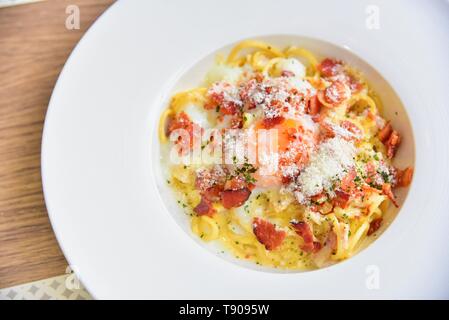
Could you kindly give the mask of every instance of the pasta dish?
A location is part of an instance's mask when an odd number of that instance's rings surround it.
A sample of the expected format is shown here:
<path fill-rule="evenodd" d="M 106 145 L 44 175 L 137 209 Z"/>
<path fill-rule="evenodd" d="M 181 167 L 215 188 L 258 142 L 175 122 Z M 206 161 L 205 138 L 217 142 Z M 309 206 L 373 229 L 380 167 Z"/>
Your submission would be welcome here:
<path fill-rule="evenodd" d="M 174 94 L 160 117 L 159 136 L 162 154 L 162 165 L 167 168 L 167 183 L 173 190 L 177 201 L 190 220 L 193 234 L 206 242 L 214 241 L 237 258 L 267 267 L 296 270 L 307 270 L 321 268 L 351 257 L 367 242 L 374 240 L 385 223 L 384 215 L 389 205 L 399 206 L 400 201 L 395 195 L 395 189 L 410 186 L 413 174 L 413 167 L 397 168 L 392 162 L 403 138 L 381 114 L 383 106 L 379 97 L 371 88 L 361 73 L 343 61 L 333 58 L 318 59 L 313 53 L 303 48 L 293 46 L 283 49 L 256 40 L 246 40 L 237 44 L 226 57 L 218 56 L 201 86 Z"/>

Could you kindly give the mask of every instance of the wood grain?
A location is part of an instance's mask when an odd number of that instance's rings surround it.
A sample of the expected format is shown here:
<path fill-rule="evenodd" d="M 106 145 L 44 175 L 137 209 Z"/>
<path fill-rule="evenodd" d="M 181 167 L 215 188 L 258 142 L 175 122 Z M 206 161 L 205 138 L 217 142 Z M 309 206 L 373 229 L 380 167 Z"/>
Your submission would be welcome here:
<path fill-rule="evenodd" d="M 40 170 L 40 156 L 41 138 L 45 114 L 50 96 L 57 78 L 70 52 L 93 21 L 111 4 L 114 0 L 50 0 L 27 5 L 0 9 L 0 288 L 59 275 L 64 273 L 67 263 L 55 239 L 47 214 L 43 197 Z M 68 30 L 65 26 L 67 5 L 77 5 L 80 10 L 81 25 L 79 30 Z"/>

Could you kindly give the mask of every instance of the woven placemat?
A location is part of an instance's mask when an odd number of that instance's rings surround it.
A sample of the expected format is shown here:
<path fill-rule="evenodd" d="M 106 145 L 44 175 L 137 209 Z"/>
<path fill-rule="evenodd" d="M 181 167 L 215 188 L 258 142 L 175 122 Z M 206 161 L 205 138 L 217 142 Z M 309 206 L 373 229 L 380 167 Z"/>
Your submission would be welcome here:
<path fill-rule="evenodd" d="M 4 289 L 0 289 L 0 300 L 92 300 L 91 296 L 79 281 L 74 273 L 69 273 L 67 274 L 42 280 L 24 284 Z"/>

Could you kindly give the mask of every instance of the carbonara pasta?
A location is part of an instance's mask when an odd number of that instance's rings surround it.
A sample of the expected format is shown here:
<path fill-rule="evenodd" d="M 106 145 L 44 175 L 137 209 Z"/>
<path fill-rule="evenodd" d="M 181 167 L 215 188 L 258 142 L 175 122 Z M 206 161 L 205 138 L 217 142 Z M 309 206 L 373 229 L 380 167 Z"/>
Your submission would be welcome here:
<path fill-rule="evenodd" d="M 380 99 L 370 88 L 361 74 L 342 61 L 331 58 L 319 59 L 305 48 L 290 47 L 283 50 L 259 41 L 247 40 L 236 45 L 226 58 L 218 57 L 216 63 L 207 74 L 202 86 L 175 94 L 161 116 L 159 126 L 159 140 L 165 151 L 162 165 L 170 167 L 167 182 L 174 190 L 178 203 L 191 218 L 191 231 L 203 241 L 216 241 L 236 257 L 269 267 L 298 270 L 321 268 L 350 257 L 355 254 L 365 240 L 375 237 L 383 222 L 384 212 L 389 204 L 398 205 L 394 189 L 409 186 L 413 173 L 413 168 L 396 169 L 391 162 L 401 142 L 401 136 L 381 115 Z"/>

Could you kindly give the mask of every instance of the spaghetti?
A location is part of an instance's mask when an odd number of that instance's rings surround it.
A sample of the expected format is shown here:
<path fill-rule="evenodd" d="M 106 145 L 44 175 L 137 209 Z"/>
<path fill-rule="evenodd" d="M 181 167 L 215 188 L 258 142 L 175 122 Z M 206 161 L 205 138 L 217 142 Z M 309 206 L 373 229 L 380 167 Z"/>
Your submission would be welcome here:
<path fill-rule="evenodd" d="M 237 143 L 226 138 L 220 144 L 210 136 L 204 139 L 206 129 L 217 129 L 221 133 L 228 129 L 273 130 L 277 133 L 277 151 L 269 155 L 277 158 L 278 170 L 269 174 L 262 174 L 263 162 L 259 155 L 252 163 L 244 156 L 244 161 L 227 163 L 223 159 L 215 164 L 193 163 L 169 164 L 168 155 L 163 156 L 164 165 L 168 165 L 170 174 L 168 178 L 180 204 L 191 217 L 191 230 L 203 241 L 218 241 L 237 258 L 245 259 L 264 266 L 284 269 L 307 270 L 324 267 L 353 256 L 366 241 L 370 241 L 378 234 L 386 207 L 391 203 L 398 205 L 393 190 L 410 185 L 413 168 L 397 169 L 391 163 L 402 137 L 380 114 L 380 99 L 370 88 L 360 73 L 341 61 L 329 58 L 319 61 L 314 54 L 303 48 L 291 47 L 281 50 L 269 44 L 252 40 L 239 42 L 231 51 L 227 58 L 217 62 L 207 76 L 204 86 L 173 95 L 168 107 L 161 115 L 159 126 L 159 142 L 172 148 L 181 146 L 177 153 L 183 153 L 194 148 L 192 141 L 186 143 L 171 137 L 176 130 L 184 130 L 192 140 L 199 135 L 201 139 L 201 149 L 213 149 L 223 151 Z M 262 148 L 263 141 L 257 139 L 243 143 L 247 148 L 250 143 L 257 150 Z"/>

